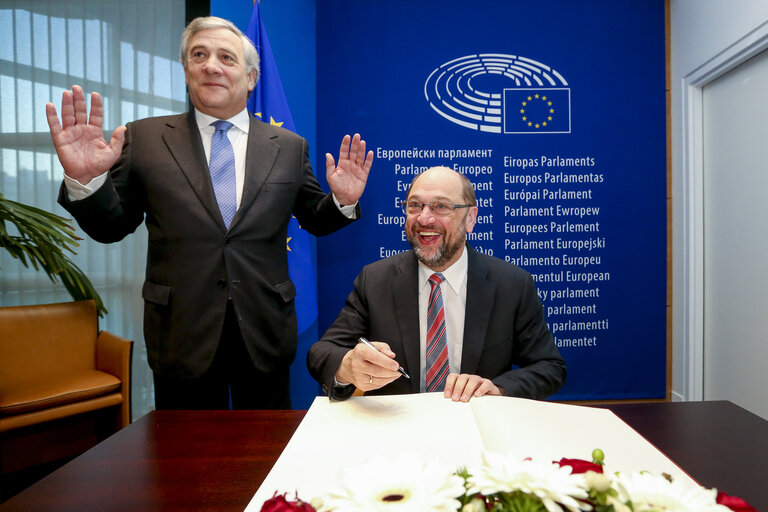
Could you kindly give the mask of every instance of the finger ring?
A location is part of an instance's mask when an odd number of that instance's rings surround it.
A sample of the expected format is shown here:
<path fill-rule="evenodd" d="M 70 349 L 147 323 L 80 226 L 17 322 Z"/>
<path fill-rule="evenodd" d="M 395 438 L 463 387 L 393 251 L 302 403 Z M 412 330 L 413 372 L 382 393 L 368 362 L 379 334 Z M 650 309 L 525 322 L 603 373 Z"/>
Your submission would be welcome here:
<path fill-rule="evenodd" d="M 372 384 L 373 382 L 373 377 L 371 374 L 369 377 L 369 384 Z"/>

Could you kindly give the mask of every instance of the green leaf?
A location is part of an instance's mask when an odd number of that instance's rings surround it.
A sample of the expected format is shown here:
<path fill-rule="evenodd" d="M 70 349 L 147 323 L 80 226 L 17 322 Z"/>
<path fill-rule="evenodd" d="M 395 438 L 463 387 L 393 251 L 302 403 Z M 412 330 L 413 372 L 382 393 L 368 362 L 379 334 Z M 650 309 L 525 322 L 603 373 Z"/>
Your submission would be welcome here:
<path fill-rule="evenodd" d="M 44 271 L 52 281 L 60 280 L 74 300 L 93 299 L 97 306 L 100 317 L 108 312 L 101 298 L 92 283 L 85 274 L 67 255 L 64 251 L 75 254 L 81 238 L 76 235 L 74 227 L 70 220 L 47 211 L 7 199 L 0 193 L 0 247 L 6 249 L 13 258 L 17 259 L 26 267 Z M 19 233 L 18 237 L 8 235 L 6 221 L 12 223 Z"/>

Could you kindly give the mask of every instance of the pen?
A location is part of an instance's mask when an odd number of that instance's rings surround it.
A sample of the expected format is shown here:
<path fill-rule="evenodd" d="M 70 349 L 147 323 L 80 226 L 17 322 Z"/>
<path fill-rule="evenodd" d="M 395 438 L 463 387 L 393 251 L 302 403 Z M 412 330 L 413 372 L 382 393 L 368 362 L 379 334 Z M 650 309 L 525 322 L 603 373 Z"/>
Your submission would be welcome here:
<path fill-rule="evenodd" d="M 377 348 L 364 337 L 360 337 L 358 341 L 364 344 L 370 348 L 377 351 L 377 353 L 381 351 Z M 400 373 L 407 378 L 410 379 L 410 377 L 400 365 L 398 368 L 398 372 Z"/>

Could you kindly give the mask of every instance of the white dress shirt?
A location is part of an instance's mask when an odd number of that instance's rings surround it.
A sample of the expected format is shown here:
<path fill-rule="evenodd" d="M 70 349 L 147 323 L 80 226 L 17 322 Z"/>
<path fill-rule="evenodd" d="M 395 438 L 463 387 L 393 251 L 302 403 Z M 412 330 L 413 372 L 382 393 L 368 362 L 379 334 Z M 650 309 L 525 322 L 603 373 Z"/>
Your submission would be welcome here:
<path fill-rule="evenodd" d="M 450 373 L 460 373 L 466 307 L 468 258 L 466 249 L 462 249 L 462 255 L 453 265 L 441 272 L 445 280 L 440 284 L 443 303 L 446 328 L 446 336 L 450 369 Z M 418 276 L 420 340 L 420 392 L 426 392 L 426 349 L 427 327 L 427 312 L 431 285 L 427 279 L 436 272 L 419 261 Z"/>

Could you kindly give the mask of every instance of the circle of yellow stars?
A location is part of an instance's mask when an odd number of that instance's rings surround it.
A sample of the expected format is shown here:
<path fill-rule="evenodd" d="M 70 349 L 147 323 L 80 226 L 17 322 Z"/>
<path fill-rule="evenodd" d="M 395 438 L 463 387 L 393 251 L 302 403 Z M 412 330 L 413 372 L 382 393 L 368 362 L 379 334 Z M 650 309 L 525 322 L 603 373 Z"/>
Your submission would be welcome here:
<path fill-rule="evenodd" d="M 545 95 L 541 95 L 537 93 L 536 94 L 527 96 L 527 98 L 521 102 L 521 107 L 520 112 L 522 120 L 529 127 L 536 129 L 544 128 L 552 121 L 555 110 L 554 110 L 552 101 Z M 542 120 L 534 121 L 530 119 L 526 109 L 529 105 L 533 106 L 536 101 L 546 106 L 546 119 Z"/>

